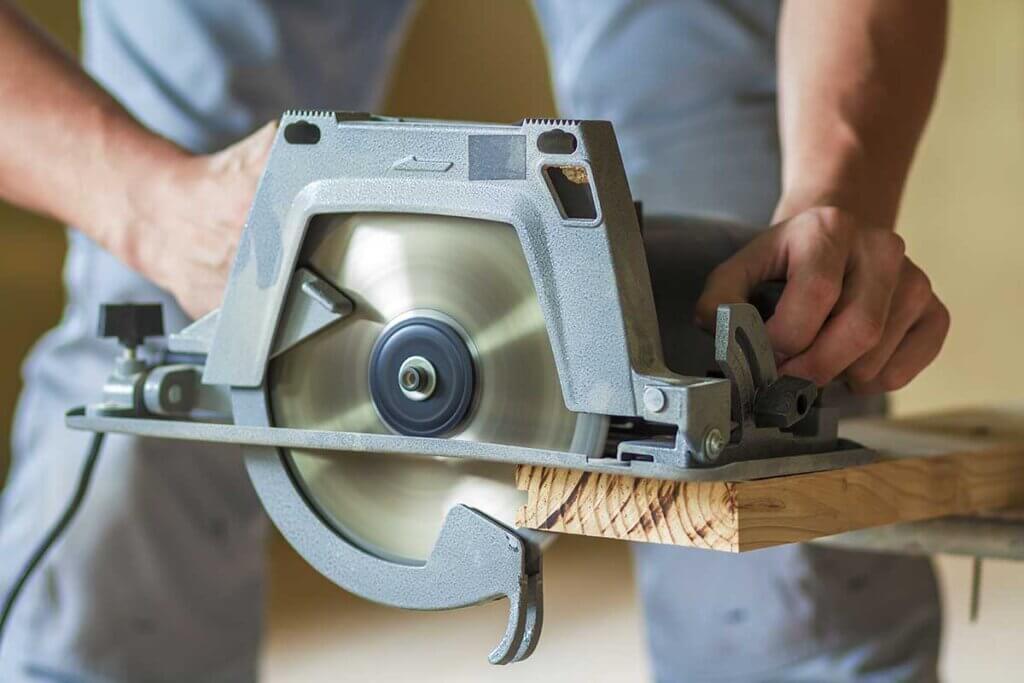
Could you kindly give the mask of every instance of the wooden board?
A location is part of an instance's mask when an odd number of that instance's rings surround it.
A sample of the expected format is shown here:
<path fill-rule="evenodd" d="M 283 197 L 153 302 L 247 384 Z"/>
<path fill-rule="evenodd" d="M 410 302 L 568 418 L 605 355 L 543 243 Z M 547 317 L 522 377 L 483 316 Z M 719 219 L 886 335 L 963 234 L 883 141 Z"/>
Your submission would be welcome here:
<path fill-rule="evenodd" d="M 517 486 L 527 492 L 528 503 L 518 511 L 517 524 L 522 527 L 626 540 L 664 543 L 735 552 L 806 541 L 832 534 L 896 523 L 1024 506 L 1024 407 L 1000 409 L 968 410 L 919 418 L 857 420 L 843 425 L 843 435 L 879 451 L 883 459 L 865 466 L 745 482 L 674 482 L 528 466 L 517 468 Z"/>

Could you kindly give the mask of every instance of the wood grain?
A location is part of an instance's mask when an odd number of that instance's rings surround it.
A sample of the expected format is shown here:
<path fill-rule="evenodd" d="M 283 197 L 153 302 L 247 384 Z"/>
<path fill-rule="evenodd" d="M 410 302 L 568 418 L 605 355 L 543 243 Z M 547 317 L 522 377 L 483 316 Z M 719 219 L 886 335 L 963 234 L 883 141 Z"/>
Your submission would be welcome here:
<path fill-rule="evenodd" d="M 551 468 L 523 466 L 517 469 L 517 487 L 528 492 L 528 504 L 519 511 L 516 525 L 539 529 L 628 540 L 667 543 L 735 552 L 739 550 L 739 521 L 735 498 L 735 484 L 728 482 L 673 482 Z"/>
<path fill-rule="evenodd" d="M 518 468 L 516 485 L 527 493 L 528 503 L 518 511 L 517 524 L 522 527 L 626 540 L 663 543 L 735 552 L 805 541 L 842 532 L 949 515 L 967 515 L 995 509 L 1024 506 L 1024 411 L 976 410 L 900 421 L 864 420 L 844 425 L 843 434 L 879 451 L 883 460 L 860 467 L 744 482 L 675 482 L 529 466 Z"/>

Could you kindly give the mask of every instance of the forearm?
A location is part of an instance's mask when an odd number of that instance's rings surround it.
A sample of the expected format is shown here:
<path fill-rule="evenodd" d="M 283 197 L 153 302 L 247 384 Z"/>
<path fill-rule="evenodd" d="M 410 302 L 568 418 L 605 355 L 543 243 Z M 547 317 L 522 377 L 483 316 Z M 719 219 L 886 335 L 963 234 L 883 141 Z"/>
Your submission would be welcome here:
<path fill-rule="evenodd" d="M 150 181 L 173 161 L 184 157 L 186 152 L 142 127 L 119 104 L 86 75 L 78 65 L 5 2 L 0 0 L 0 151 L 0 198 L 12 203 L 74 225 L 130 265 L 137 265 L 131 225 L 143 192 L 142 184 Z"/>
<path fill-rule="evenodd" d="M 783 188 L 775 219 L 783 220 L 814 206 L 837 206 L 876 226 L 893 228 L 910 163 L 935 96 L 945 43 L 946 9 L 945 0 L 785 0 L 779 27 L 779 114 L 783 156 Z"/>

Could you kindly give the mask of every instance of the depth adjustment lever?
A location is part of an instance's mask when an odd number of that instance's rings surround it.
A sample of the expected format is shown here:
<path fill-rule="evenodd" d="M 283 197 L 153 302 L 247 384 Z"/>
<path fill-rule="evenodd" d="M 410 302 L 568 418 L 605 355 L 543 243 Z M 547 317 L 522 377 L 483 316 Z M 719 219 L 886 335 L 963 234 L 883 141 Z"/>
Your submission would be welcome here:
<path fill-rule="evenodd" d="M 748 304 L 719 305 L 716 321 L 715 356 L 722 373 L 730 382 L 732 390 L 732 415 L 738 435 L 742 440 L 744 430 L 758 428 L 789 429 L 808 416 L 817 396 L 817 388 L 814 383 L 805 379 L 789 376 L 779 377 L 772 348 L 760 313 L 755 306 Z"/>

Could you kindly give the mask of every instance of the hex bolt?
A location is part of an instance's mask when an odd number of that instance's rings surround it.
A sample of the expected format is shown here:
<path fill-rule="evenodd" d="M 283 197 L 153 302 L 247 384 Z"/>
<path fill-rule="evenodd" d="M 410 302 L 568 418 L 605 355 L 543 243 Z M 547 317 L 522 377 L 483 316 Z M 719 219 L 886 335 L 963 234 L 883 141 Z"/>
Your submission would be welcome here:
<path fill-rule="evenodd" d="M 726 445 L 722 432 L 717 428 L 711 428 L 705 435 L 703 442 L 703 449 L 705 457 L 710 461 L 714 461 L 720 456 Z"/>
<path fill-rule="evenodd" d="M 656 387 L 647 387 L 644 392 L 643 397 L 644 406 L 648 411 L 656 413 L 660 412 L 665 408 L 666 402 L 666 397 L 663 391 Z"/>

